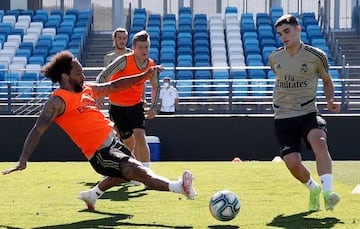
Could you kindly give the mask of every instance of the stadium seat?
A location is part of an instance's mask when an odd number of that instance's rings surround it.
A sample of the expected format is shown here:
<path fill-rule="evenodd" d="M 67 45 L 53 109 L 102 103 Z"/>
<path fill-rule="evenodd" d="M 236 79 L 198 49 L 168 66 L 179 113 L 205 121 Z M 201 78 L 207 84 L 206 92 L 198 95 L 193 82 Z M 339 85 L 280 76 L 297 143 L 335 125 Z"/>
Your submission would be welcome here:
<path fill-rule="evenodd" d="M 40 64 L 38 65 L 43 66 L 45 63 L 45 56 L 41 55 L 37 56 L 33 56 L 29 57 L 28 64 Z"/>
<path fill-rule="evenodd" d="M 34 82 L 30 81 L 23 81 L 25 80 L 17 82 L 17 83 L 15 91 L 17 99 L 18 98 L 31 98 L 33 97 L 34 87 Z"/>
<path fill-rule="evenodd" d="M 193 79 L 193 72 L 189 70 L 181 70 L 183 71 L 178 71 L 177 75 L 177 79 L 180 80 L 186 80 Z"/>
<path fill-rule="evenodd" d="M 227 70 L 213 70 L 213 79 L 229 79 L 229 71 Z"/>
<path fill-rule="evenodd" d="M 192 92 L 193 90 L 193 83 L 190 81 L 179 81 L 176 83 L 176 87 L 178 91 L 178 93 L 180 98 L 189 97 L 193 96 Z"/>
<path fill-rule="evenodd" d="M 35 82 L 34 89 L 35 98 L 36 97 L 41 97 L 39 98 L 48 97 L 51 92 L 52 92 L 53 88 L 52 82 L 48 80 L 43 80 Z"/>
<path fill-rule="evenodd" d="M 195 71 L 195 79 L 211 79 L 212 77 L 211 78 L 211 74 L 210 70 L 199 70 Z"/>
<path fill-rule="evenodd" d="M 237 81 L 233 81 L 232 86 L 232 95 L 236 97 L 237 96 L 248 96 L 249 86 L 249 84 L 247 80 L 235 80 Z"/>
<path fill-rule="evenodd" d="M 27 58 L 22 56 L 23 57 L 19 56 L 14 56 L 12 59 L 12 64 L 15 64 L 25 66 L 27 63 Z"/>

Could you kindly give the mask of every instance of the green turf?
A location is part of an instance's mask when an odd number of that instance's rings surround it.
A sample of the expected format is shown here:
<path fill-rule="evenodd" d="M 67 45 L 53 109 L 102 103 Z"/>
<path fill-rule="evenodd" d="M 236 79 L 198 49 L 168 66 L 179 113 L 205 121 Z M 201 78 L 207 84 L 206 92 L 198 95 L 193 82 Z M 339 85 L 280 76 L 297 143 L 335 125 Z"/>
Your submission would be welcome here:
<path fill-rule="evenodd" d="M 225 162 L 162 162 L 152 163 L 152 170 L 171 179 L 177 179 L 184 169 L 191 169 L 195 176 L 195 186 L 199 194 L 197 199 L 193 201 L 187 200 L 180 194 L 145 190 L 141 187 L 123 186 L 114 187 L 104 194 L 97 204 L 97 211 L 93 212 L 86 211 L 84 203 L 76 199 L 78 193 L 94 185 L 102 177 L 93 171 L 89 164 L 85 162 L 29 163 L 26 170 L 1 177 L 0 200 L 0 228 L 134 228 L 239 228 L 243 229 L 274 228 L 346 228 L 353 229 L 360 228 L 360 194 L 351 194 L 354 187 L 360 183 L 360 162 L 351 161 L 345 162 L 336 161 L 334 165 L 334 172 L 335 190 L 341 194 L 341 201 L 333 212 L 324 210 L 312 213 L 307 211 L 308 192 L 306 188 L 293 179 L 285 167 L 283 163 L 267 162 L 243 162 L 239 163 Z M 211 195 L 222 189 L 232 190 L 239 196 L 241 203 L 241 209 L 239 214 L 234 220 L 227 222 L 221 222 L 214 219 L 210 214 L 208 204 Z M 306 162 L 317 181 L 315 162 Z M 0 166 L 0 170 L 7 169 L 15 164 L 2 162 Z"/>

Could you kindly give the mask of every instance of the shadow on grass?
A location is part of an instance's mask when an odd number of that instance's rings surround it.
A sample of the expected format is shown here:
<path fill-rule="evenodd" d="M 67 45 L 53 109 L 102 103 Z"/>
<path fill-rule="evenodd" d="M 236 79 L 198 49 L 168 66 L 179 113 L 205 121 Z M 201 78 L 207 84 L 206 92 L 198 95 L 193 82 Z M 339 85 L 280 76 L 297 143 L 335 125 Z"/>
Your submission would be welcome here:
<path fill-rule="evenodd" d="M 10 226 L 0 225 L 0 228 L 3 229 L 23 229 L 19 227 L 14 227 Z"/>
<path fill-rule="evenodd" d="M 273 222 L 268 223 L 267 226 L 271 226 L 280 227 L 286 229 L 299 229 L 306 228 L 310 229 L 321 228 L 331 228 L 335 226 L 337 224 L 344 224 L 343 222 L 338 219 L 334 217 L 318 218 L 304 218 L 307 216 L 315 212 L 313 211 L 309 211 L 305 212 L 292 215 L 286 216 L 282 214 L 275 217 L 272 221 Z"/>
<path fill-rule="evenodd" d="M 114 201 L 126 201 L 132 198 L 136 198 L 141 197 L 146 195 L 148 194 L 144 191 L 148 190 L 144 188 L 140 190 L 135 190 L 131 191 L 130 192 L 129 187 L 137 187 L 128 183 L 124 183 L 115 187 L 114 187 L 108 191 L 107 191 L 100 197 L 100 201 L 102 199 L 108 199 Z M 98 183 L 91 183 L 83 182 L 85 183 L 80 183 L 91 188 L 95 186 Z"/>
<path fill-rule="evenodd" d="M 239 226 L 227 225 L 210 225 L 212 226 L 208 226 L 208 228 L 213 229 L 237 229 L 241 228 Z"/>
<path fill-rule="evenodd" d="M 116 227 L 123 228 L 120 226 L 130 226 L 136 228 L 146 228 L 144 227 L 153 228 L 163 228 L 186 229 L 190 229 L 193 227 L 187 226 L 173 226 L 153 223 L 145 224 L 141 224 L 126 222 L 120 222 L 123 220 L 129 219 L 133 217 L 132 215 L 124 214 L 117 214 L 98 211 L 93 211 L 83 210 L 79 212 L 91 212 L 95 214 L 105 215 L 109 217 L 99 219 L 89 220 L 85 220 L 66 224 L 52 225 L 37 227 L 32 228 L 35 229 L 68 229 L 103 228 L 112 228 Z M 9 229 L 22 229 L 16 227 L 4 226 L 0 225 L 1 227 Z"/>

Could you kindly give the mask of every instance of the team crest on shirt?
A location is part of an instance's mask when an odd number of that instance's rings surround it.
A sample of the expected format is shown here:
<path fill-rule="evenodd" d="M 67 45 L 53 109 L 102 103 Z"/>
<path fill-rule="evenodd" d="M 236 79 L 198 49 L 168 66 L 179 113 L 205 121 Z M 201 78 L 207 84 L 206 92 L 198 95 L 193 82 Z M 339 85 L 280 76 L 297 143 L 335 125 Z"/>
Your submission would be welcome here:
<path fill-rule="evenodd" d="M 308 67 L 306 63 L 302 64 L 300 71 L 302 73 L 306 73 L 308 71 Z"/>

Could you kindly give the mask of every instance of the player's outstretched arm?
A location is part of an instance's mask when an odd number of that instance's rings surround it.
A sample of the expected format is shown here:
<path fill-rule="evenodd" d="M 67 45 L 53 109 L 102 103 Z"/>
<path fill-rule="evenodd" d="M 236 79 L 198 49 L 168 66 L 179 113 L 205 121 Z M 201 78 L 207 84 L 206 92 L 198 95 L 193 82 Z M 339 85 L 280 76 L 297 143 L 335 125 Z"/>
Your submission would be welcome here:
<path fill-rule="evenodd" d="M 29 158 L 35 149 L 39 142 L 42 135 L 48 128 L 55 118 L 63 112 L 64 108 L 64 104 L 63 100 L 58 97 L 51 97 L 44 106 L 42 111 L 35 124 L 28 134 L 24 143 L 21 155 L 17 164 L 13 167 L 2 172 L 3 175 L 9 174 L 15 171 L 23 170 L 26 168 L 27 162 Z"/>
<path fill-rule="evenodd" d="M 96 83 L 90 83 L 87 85 L 91 86 L 94 91 L 96 95 L 96 97 L 101 97 L 110 93 L 116 92 L 117 91 L 126 89 L 145 79 L 147 79 L 152 76 L 155 71 L 162 71 L 163 67 L 161 65 L 157 65 L 152 67 L 151 67 L 146 71 L 142 73 L 125 77 L 120 78 L 110 82 L 98 84 Z"/>

